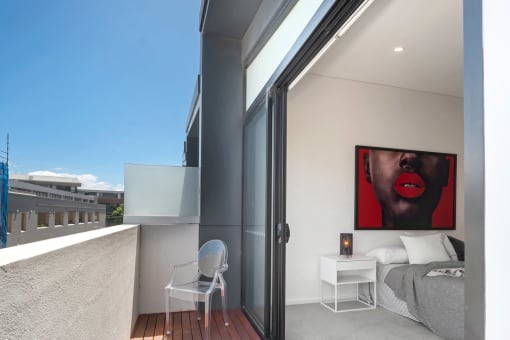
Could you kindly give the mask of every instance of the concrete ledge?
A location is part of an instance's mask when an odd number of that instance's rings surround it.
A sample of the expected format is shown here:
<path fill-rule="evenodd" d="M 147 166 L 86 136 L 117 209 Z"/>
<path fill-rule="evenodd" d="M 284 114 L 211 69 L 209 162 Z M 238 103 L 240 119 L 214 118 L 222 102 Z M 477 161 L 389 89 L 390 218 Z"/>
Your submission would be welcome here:
<path fill-rule="evenodd" d="M 2 290 L 0 297 L 0 334 L 2 339 L 129 339 L 133 323 L 137 315 L 137 278 L 139 235 L 139 228 L 135 225 L 122 225 L 41 241 L 0 250 L 0 286 Z"/>
<path fill-rule="evenodd" d="M 55 251 L 93 239 L 102 237 L 129 229 L 138 227 L 138 225 L 121 225 L 70 235 L 59 237 L 6 248 L 0 250 L 0 268 L 5 265 L 31 258 L 54 251 Z"/>

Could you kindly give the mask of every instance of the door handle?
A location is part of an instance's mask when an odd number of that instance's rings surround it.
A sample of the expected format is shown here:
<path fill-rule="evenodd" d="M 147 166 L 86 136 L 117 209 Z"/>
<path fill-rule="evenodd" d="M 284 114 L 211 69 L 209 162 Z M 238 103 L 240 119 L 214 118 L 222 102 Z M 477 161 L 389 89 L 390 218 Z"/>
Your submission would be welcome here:
<path fill-rule="evenodd" d="M 290 229 L 288 224 L 286 223 L 284 228 L 282 224 L 283 223 L 278 223 L 277 226 L 277 242 L 281 244 L 283 242 L 287 243 L 289 242 L 290 234 Z"/>

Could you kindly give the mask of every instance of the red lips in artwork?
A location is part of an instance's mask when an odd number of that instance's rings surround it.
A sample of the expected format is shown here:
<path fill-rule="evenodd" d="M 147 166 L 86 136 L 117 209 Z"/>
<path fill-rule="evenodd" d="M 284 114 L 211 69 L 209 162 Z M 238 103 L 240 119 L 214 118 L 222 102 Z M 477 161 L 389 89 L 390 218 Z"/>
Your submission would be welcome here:
<path fill-rule="evenodd" d="M 414 199 L 422 196 L 426 189 L 425 183 L 421 176 L 415 173 L 404 172 L 397 178 L 393 186 L 395 191 L 404 198 L 410 199 Z"/>

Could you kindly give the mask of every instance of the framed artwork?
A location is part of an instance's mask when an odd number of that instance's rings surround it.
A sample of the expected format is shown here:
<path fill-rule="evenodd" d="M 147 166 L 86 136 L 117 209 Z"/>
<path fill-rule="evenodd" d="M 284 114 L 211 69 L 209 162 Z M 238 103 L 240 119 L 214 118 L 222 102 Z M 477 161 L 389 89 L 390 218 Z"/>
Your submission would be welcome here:
<path fill-rule="evenodd" d="M 355 230 L 456 230 L 455 216 L 456 198 L 456 168 L 457 158 L 456 154 L 365 146 L 355 146 Z"/>

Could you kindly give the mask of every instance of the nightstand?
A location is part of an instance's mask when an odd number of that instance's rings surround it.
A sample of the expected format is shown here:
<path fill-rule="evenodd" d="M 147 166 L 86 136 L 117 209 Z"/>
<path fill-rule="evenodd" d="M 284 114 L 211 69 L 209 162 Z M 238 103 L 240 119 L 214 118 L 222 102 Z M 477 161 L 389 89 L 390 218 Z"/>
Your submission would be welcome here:
<path fill-rule="evenodd" d="M 376 308 L 376 258 L 358 255 L 348 257 L 341 255 L 329 255 L 327 256 L 321 256 L 320 261 L 321 299 L 321 304 L 334 312 L 341 312 L 370 309 Z M 360 300 L 359 295 L 359 283 L 367 283 L 373 287 L 373 305 Z M 338 292 L 346 285 L 356 285 L 356 298 L 338 300 Z M 334 292 L 334 300 L 324 300 L 324 285 L 333 286 Z"/>

